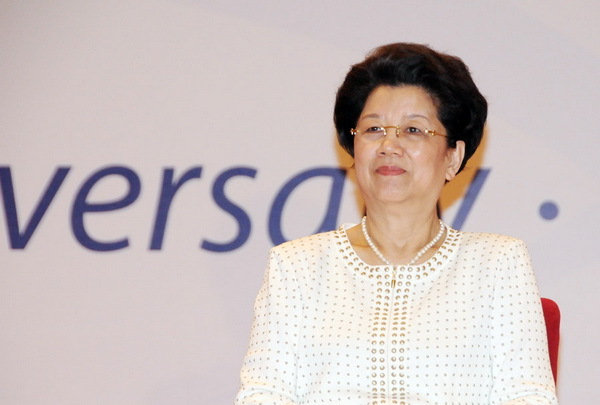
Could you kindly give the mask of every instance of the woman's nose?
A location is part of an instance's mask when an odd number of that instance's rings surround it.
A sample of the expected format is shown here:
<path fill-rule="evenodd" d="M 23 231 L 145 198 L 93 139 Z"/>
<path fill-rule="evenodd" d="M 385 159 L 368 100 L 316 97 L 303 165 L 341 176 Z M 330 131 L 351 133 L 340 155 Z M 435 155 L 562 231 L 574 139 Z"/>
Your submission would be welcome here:
<path fill-rule="evenodd" d="M 386 135 L 382 138 L 378 151 L 381 154 L 389 154 L 393 153 L 401 155 L 404 151 L 402 137 L 397 128 L 388 128 L 386 131 Z"/>

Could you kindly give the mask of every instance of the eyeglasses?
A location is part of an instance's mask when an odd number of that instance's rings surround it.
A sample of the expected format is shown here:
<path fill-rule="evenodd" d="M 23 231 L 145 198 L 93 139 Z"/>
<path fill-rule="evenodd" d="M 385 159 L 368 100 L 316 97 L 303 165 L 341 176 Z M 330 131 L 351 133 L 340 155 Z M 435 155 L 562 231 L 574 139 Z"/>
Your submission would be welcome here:
<path fill-rule="evenodd" d="M 415 141 L 424 140 L 436 136 L 441 136 L 446 137 L 448 136 L 425 128 L 420 128 L 413 125 L 399 125 L 395 126 L 366 126 L 362 128 L 351 129 L 351 135 L 374 141 L 381 139 L 387 136 L 387 129 L 395 129 L 396 138 L 402 136 L 408 140 Z"/>

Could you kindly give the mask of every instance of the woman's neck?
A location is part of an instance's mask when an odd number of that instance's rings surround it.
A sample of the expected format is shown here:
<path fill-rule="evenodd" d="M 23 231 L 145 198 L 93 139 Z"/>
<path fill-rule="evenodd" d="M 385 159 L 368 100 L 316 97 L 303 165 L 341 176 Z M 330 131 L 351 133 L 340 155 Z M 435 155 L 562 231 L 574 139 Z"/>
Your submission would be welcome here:
<path fill-rule="evenodd" d="M 440 231 L 440 225 L 436 210 L 428 212 L 423 211 L 410 213 L 404 212 L 400 213 L 384 212 L 376 210 L 367 211 L 366 225 L 368 235 L 375 246 L 388 261 L 395 264 L 405 264 L 411 262 L 422 248 L 434 239 Z M 354 232 L 355 241 L 365 255 L 370 259 L 375 255 L 368 251 L 372 250 L 369 246 L 365 236 Z M 428 259 L 444 240 L 440 239 L 429 251 L 424 253 L 416 263 L 417 264 Z M 381 261 L 377 257 L 374 262 Z M 373 259 L 368 261 L 374 263 Z"/>

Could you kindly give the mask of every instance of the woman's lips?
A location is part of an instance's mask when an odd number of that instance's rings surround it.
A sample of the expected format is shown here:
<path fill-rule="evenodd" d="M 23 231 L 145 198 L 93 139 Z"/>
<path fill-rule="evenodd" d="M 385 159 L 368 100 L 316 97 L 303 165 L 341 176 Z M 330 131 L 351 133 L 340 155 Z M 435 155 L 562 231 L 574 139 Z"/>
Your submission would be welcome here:
<path fill-rule="evenodd" d="M 389 176 L 400 175 L 406 172 L 405 170 L 399 167 L 395 166 L 381 166 L 376 169 L 376 173 L 381 174 L 379 175 Z"/>

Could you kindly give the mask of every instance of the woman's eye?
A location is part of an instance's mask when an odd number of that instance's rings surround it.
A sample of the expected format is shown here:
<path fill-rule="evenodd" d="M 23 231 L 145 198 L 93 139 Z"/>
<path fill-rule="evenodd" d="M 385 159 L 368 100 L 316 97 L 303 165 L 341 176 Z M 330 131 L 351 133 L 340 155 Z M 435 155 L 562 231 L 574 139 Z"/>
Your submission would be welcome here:
<path fill-rule="evenodd" d="M 423 132 L 422 130 L 416 127 L 411 126 L 406 128 L 406 132 L 410 134 L 422 134 Z"/>
<path fill-rule="evenodd" d="M 381 127 L 375 126 L 371 127 L 368 127 L 365 131 L 365 133 L 367 133 L 371 134 L 383 132 L 385 130 Z"/>

